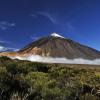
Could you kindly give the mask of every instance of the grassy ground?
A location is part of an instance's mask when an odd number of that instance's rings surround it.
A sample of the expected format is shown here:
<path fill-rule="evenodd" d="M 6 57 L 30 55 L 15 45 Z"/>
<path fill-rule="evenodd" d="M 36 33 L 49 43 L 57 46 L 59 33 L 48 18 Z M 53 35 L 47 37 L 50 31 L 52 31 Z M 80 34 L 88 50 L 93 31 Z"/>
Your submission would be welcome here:
<path fill-rule="evenodd" d="M 0 60 L 0 100 L 90 100 L 100 100 L 100 66 L 95 65 L 91 65 L 65 64 L 52 64 L 40 63 L 25 61 L 16 60 L 12 60 L 6 57 L 1 57 Z"/>

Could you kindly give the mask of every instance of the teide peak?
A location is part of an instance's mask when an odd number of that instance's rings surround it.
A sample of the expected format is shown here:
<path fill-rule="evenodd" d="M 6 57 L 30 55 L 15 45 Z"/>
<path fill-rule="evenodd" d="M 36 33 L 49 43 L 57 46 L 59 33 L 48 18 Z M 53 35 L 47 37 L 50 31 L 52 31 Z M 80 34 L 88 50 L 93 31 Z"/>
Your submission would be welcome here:
<path fill-rule="evenodd" d="M 49 57 L 62 57 L 70 59 L 79 58 L 89 59 L 93 59 L 100 58 L 100 52 L 91 48 L 88 47 L 80 44 L 76 42 L 69 39 L 67 39 L 60 35 L 56 33 L 52 33 L 51 35 L 46 37 L 40 38 L 40 39 L 29 44 L 23 48 L 19 51 L 17 52 L 23 54 L 28 54 L 39 55 Z"/>
<path fill-rule="evenodd" d="M 86 46 L 82 45 L 79 43 L 69 39 L 67 39 L 64 37 L 56 33 L 52 33 L 52 34 L 46 37 L 43 37 L 27 45 L 23 48 L 21 49 L 17 52 L 12 52 L 0 53 L 1 56 L 18 57 L 16 58 L 21 57 L 27 57 L 31 55 L 44 57 L 62 58 L 71 59 L 77 59 L 79 58 L 91 60 L 98 59 L 100 58 L 100 52 L 96 50 Z"/>

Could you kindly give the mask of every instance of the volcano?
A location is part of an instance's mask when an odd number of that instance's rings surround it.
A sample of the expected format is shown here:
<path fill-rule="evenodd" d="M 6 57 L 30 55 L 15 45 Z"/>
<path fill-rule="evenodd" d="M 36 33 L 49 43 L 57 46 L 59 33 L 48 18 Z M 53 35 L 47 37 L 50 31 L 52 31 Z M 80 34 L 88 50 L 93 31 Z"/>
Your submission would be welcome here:
<path fill-rule="evenodd" d="M 0 55 L 5 56 L 17 56 L 21 55 L 19 56 L 34 55 L 39 55 L 45 57 L 52 57 L 56 58 L 54 57 L 62 58 L 73 59 L 80 58 L 87 59 L 91 60 L 100 58 L 100 52 L 94 49 L 87 46 L 81 44 L 70 39 L 65 38 L 62 36 L 56 33 L 52 33 L 50 36 L 44 37 L 41 38 L 27 45 L 18 51 L 16 52 L 12 52 L 0 53 Z"/>

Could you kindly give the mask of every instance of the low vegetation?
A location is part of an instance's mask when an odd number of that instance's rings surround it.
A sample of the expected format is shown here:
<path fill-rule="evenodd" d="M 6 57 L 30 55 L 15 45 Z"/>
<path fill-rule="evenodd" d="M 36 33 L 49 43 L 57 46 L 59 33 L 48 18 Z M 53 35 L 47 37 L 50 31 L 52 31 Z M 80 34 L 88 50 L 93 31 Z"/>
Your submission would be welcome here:
<path fill-rule="evenodd" d="M 67 66 L 67 67 L 61 64 L 49 64 L 30 62 L 26 61 L 12 60 L 6 57 L 1 57 L 0 60 L 0 100 L 100 100 L 100 68 L 96 69 L 97 68 L 86 68 L 80 67 L 78 68 L 73 66 L 73 68 L 68 65 Z"/>

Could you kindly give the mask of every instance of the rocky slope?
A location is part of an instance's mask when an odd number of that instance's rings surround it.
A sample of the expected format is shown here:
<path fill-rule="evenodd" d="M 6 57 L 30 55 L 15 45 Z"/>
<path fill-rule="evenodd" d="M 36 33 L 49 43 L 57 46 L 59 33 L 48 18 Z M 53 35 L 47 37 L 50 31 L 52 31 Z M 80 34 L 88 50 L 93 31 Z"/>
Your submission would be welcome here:
<path fill-rule="evenodd" d="M 9 53 L 1 53 L 0 55 L 17 56 L 15 55 L 19 56 L 20 54 L 20 56 L 33 55 L 37 55 L 49 57 L 58 57 L 62 58 L 62 57 L 70 59 L 78 58 L 91 59 L 95 59 L 100 58 L 100 52 L 96 50 L 86 46 L 79 44 L 79 43 L 69 39 L 67 39 L 55 33 L 54 33 L 49 36 L 40 38 L 39 40 L 35 41 L 34 41 L 31 43 L 27 45 L 23 48 L 18 51 L 19 52 Z"/>

